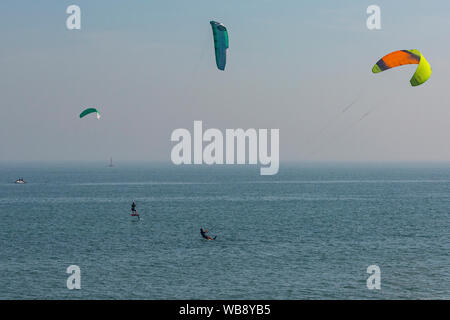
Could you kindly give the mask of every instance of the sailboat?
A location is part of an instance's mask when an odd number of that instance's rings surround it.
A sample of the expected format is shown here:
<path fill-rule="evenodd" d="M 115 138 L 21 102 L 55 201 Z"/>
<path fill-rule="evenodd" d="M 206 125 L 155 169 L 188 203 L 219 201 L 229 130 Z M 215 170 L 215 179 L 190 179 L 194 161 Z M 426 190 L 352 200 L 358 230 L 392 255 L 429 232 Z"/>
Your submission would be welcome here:
<path fill-rule="evenodd" d="M 112 158 L 111 156 L 110 161 L 109 167 L 114 167 L 112 159 Z"/>

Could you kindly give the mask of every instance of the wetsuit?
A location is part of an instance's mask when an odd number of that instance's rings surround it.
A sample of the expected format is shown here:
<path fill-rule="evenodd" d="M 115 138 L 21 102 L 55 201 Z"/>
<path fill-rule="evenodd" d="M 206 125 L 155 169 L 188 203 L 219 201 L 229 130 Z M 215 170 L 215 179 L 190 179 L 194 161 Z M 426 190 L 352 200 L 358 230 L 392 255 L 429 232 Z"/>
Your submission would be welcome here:
<path fill-rule="evenodd" d="M 210 240 L 209 239 L 211 238 L 209 237 L 208 237 L 203 229 L 201 227 L 200 232 L 201 234 L 203 238 Z"/>
<path fill-rule="evenodd" d="M 133 202 L 131 206 L 131 209 L 132 213 L 136 213 L 136 204 Z"/>
<path fill-rule="evenodd" d="M 203 238 L 204 238 L 208 240 L 215 240 L 217 236 L 213 238 L 211 236 L 207 235 L 205 231 L 201 228 L 200 231 L 201 234 Z"/>

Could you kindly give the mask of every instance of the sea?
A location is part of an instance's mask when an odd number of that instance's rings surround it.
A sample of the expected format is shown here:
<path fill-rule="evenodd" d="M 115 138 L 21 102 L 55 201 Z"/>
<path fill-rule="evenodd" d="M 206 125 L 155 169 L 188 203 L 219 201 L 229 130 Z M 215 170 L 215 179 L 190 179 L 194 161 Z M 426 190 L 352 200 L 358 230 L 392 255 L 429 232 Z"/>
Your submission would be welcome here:
<path fill-rule="evenodd" d="M 0 299 L 289 299 L 450 299 L 450 163 L 289 163 L 281 164 L 279 174 L 272 176 L 261 176 L 257 166 L 179 166 L 161 163 L 117 163 L 112 168 L 106 163 L 0 163 Z M 68 266 L 78 265 L 80 289 L 68 289 Z M 129 214 L 133 200 L 142 219 L 136 222 Z M 203 240 L 200 234 L 201 227 L 217 238 L 213 241 Z M 375 272 L 369 266 L 375 266 L 379 289 L 367 284 Z M 21 185 L 13 182 L 21 177 L 28 183 Z"/>

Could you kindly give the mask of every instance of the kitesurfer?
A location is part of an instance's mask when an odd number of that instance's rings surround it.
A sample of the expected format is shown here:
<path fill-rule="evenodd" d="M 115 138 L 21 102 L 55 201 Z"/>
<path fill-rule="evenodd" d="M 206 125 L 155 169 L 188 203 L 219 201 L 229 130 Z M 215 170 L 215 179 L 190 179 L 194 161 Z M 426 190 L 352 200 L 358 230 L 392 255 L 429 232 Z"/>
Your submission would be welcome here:
<path fill-rule="evenodd" d="M 213 238 L 211 236 L 207 235 L 208 231 L 208 229 L 204 230 L 202 229 L 204 228 L 200 228 L 200 232 L 203 238 L 209 240 L 215 240 L 217 236 Z"/>
<path fill-rule="evenodd" d="M 138 218 L 138 220 L 140 220 L 140 216 L 136 210 L 136 205 L 134 201 L 133 202 L 131 206 L 131 212 L 132 210 L 131 216 L 137 216 Z"/>

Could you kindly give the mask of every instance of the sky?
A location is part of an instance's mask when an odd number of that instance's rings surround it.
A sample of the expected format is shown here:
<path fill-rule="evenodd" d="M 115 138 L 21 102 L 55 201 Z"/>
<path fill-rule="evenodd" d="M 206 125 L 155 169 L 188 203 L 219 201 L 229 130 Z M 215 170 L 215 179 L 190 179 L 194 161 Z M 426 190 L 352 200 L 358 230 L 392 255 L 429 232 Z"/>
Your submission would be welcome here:
<path fill-rule="evenodd" d="M 450 2 L 445 0 L 417 1 L 349 1 L 247 0 L 85 1 L 48 1 L 1 0 L 0 5 L 0 111 L 0 161 L 108 161 L 111 156 L 117 161 L 169 161 L 173 145 L 169 137 L 175 129 L 186 128 L 193 132 L 193 120 L 202 120 L 204 128 L 233 129 L 263 128 L 280 130 L 280 161 L 450 161 L 450 121 L 449 102 Z M 433 74 L 426 84 L 411 88 L 409 80 L 417 67 L 406 66 L 374 75 L 371 67 L 385 54 L 398 49 L 419 49 L 431 64 Z M 221 22 L 228 28 L 230 45 L 225 72 L 219 71 L 215 65 L 210 19 Z M 381 30 L 368 30 L 366 8 L 373 3 L 381 7 Z M 66 8 L 73 4 L 81 7 L 81 30 L 68 30 Z M 100 109 L 103 118 L 88 117 L 80 120 L 78 114 L 87 106 Z"/>

